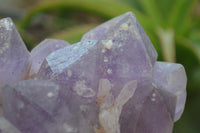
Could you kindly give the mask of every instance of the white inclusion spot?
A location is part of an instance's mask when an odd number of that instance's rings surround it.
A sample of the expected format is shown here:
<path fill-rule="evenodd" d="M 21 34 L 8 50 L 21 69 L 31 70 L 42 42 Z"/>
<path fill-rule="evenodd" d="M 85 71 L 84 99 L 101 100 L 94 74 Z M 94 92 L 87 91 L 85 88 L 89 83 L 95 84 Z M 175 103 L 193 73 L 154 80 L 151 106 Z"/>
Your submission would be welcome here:
<path fill-rule="evenodd" d="M 74 46 L 73 48 L 74 50 L 80 48 L 78 46 Z"/>
<path fill-rule="evenodd" d="M 112 69 L 109 68 L 107 71 L 108 74 L 112 74 Z"/>
<path fill-rule="evenodd" d="M 137 81 L 131 81 L 125 84 L 125 85 L 120 92 L 120 93 L 116 99 L 114 100 L 112 104 L 108 104 L 106 99 L 110 99 L 113 97 L 111 91 L 110 93 L 111 87 L 112 86 L 108 79 L 101 79 L 99 84 L 99 91 L 97 97 L 97 101 L 100 100 L 99 105 L 100 103 L 100 106 L 99 121 L 101 125 L 105 132 L 106 133 L 120 133 L 120 129 L 119 120 L 121 114 L 122 108 L 123 110 L 123 105 L 127 103 L 129 99 L 133 96 L 137 87 Z M 105 106 L 105 104 L 111 105 L 109 106 Z"/>
<path fill-rule="evenodd" d="M 59 46 L 60 45 L 56 44 L 56 48 L 59 48 Z"/>
<path fill-rule="evenodd" d="M 104 57 L 104 62 L 107 63 L 108 62 L 108 58 L 106 57 Z"/>
<path fill-rule="evenodd" d="M 8 43 L 4 43 L 0 50 L 0 54 L 3 54 L 5 50 L 6 51 L 9 47 L 9 44 Z"/>
<path fill-rule="evenodd" d="M 102 40 L 102 44 L 103 44 L 105 49 L 112 49 L 110 48 L 114 45 L 113 44 L 112 40 Z"/>
<path fill-rule="evenodd" d="M 89 97 L 94 97 L 96 94 L 93 89 L 86 86 L 85 80 L 81 80 L 83 81 L 77 81 L 74 87 L 74 91 L 80 96 L 88 98 Z"/>
<path fill-rule="evenodd" d="M 72 72 L 73 71 L 69 70 L 67 72 L 68 77 L 71 77 L 72 76 Z"/>
<path fill-rule="evenodd" d="M 156 93 L 154 93 L 153 92 L 152 97 L 156 97 Z"/>
<path fill-rule="evenodd" d="M 121 30 L 128 30 L 129 28 L 128 24 L 127 23 L 123 23 L 120 27 Z"/>
<path fill-rule="evenodd" d="M 71 126 L 65 123 L 64 122 L 63 127 L 66 132 L 67 133 L 77 133 L 78 130 L 75 128 L 74 128 Z"/>
<path fill-rule="evenodd" d="M 107 51 L 104 49 L 102 49 L 102 53 L 105 53 Z"/>
<path fill-rule="evenodd" d="M 157 100 L 155 98 L 151 98 L 152 103 L 153 102 Z"/>
<path fill-rule="evenodd" d="M 50 92 L 46 95 L 50 98 L 53 97 L 53 93 L 51 92 Z"/>
<path fill-rule="evenodd" d="M 5 19 L 1 19 L 0 22 L 0 29 L 1 27 L 6 29 L 7 30 L 12 30 L 13 23 L 11 21 L 10 22 L 8 18 L 3 18 Z"/>

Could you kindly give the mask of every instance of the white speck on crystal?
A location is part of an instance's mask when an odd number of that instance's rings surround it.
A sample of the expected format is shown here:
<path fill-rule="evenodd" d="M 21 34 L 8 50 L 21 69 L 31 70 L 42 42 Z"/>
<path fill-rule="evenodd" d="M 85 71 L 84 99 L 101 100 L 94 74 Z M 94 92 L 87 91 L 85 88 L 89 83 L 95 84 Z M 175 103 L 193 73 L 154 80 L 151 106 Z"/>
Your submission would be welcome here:
<path fill-rule="evenodd" d="M 59 46 L 60 45 L 56 44 L 56 48 L 59 48 Z"/>
<path fill-rule="evenodd" d="M 112 40 L 102 40 L 102 44 L 103 44 L 105 49 L 111 49 L 113 45 L 113 44 Z"/>
<path fill-rule="evenodd" d="M 157 100 L 155 98 L 151 98 L 152 103 L 153 102 Z"/>
<path fill-rule="evenodd" d="M 108 58 L 106 57 L 104 57 L 104 62 L 108 62 Z"/>
<path fill-rule="evenodd" d="M 83 81 L 77 81 L 74 87 L 74 91 L 80 96 L 85 97 L 94 97 L 96 94 L 93 89 L 88 87 L 86 84 L 85 80 L 81 80 Z"/>
<path fill-rule="evenodd" d="M 102 53 L 105 53 L 106 50 L 104 49 L 102 49 Z"/>
<path fill-rule="evenodd" d="M 8 18 L 3 18 L 5 19 L 1 19 L 0 22 L 0 28 L 5 28 L 7 30 L 12 30 L 13 23 L 11 22 L 10 22 Z"/>
<path fill-rule="evenodd" d="M 127 23 L 123 23 L 120 27 L 121 30 L 128 30 L 129 28 L 128 24 Z"/>
<path fill-rule="evenodd" d="M 154 93 L 153 92 L 152 97 L 156 97 L 156 94 Z"/>
<path fill-rule="evenodd" d="M 112 69 L 109 68 L 107 71 L 108 74 L 112 74 Z"/>
<path fill-rule="evenodd" d="M 72 48 L 74 49 L 74 50 L 79 48 L 80 47 L 76 46 Z"/>
<path fill-rule="evenodd" d="M 51 92 L 50 92 L 46 95 L 50 98 L 53 97 L 53 93 Z"/>
<path fill-rule="evenodd" d="M 67 133 L 77 133 L 77 129 L 72 127 L 72 126 L 69 125 L 65 123 L 64 122 L 63 127 L 66 132 Z"/>
<path fill-rule="evenodd" d="M 8 43 L 4 43 L 0 49 L 0 54 L 3 54 L 5 50 L 6 51 L 9 47 L 9 44 Z"/>
<path fill-rule="evenodd" d="M 72 72 L 73 71 L 69 70 L 67 72 L 68 77 L 71 77 L 72 76 Z"/>

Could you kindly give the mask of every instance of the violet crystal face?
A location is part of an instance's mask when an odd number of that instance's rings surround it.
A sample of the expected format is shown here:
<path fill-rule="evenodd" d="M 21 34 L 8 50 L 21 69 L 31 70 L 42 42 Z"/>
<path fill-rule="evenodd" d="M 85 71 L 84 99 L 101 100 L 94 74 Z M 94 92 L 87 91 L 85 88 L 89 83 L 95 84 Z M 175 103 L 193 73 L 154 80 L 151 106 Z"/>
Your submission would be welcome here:
<path fill-rule="evenodd" d="M 187 80 L 185 71 L 183 66 L 175 63 L 157 62 L 157 53 L 151 42 L 135 16 L 131 11 L 122 15 L 110 20 L 86 33 L 78 43 L 71 45 L 64 41 L 51 39 L 46 40 L 42 42 L 31 52 L 32 64 L 30 73 L 27 73 L 30 79 L 7 84 L 2 90 L 2 96 L 4 116 L 7 120 L 9 124 L 16 128 L 15 133 L 21 132 L 22 133 L 172 133 L 174 122 L 180 119 L 184 109 L 186 98 L 186 84 Z M 9 51 L 13 50 L 8 46 Z M 1 127 L 1 118 L 0 120 L 0 129 Z M 22 60 L 25 58 L 23 54 Z M 27 54 L 26 58 L 30 58 Z M 21 45 L 16 47 L 20 48 Z"/>
<path fill-rule="evenodd" d="M 59 49 L 69 45 L 69 43 L 65 41 L 61 40 L 53 39 L 46 39 L 43 41 L 34 48 L 31 52 L 32 63 L 29 75 L 30 77 L 37 73 L 38 73 L 39 70 L 42 63 L 47 56 L 54 51 L 58 50 Z"/>
<path fill-rule="evenodd" d="M 30 64 L 31 64 L 30 55 L 24 43 L 16 29 L 14 25 L 14 24 L 10 18 L 5 18 L 0 20 L 0 89 L 6 85 L 7 84 L 11 82 L 17 81 L 25 79 L 29 70 Z"/>

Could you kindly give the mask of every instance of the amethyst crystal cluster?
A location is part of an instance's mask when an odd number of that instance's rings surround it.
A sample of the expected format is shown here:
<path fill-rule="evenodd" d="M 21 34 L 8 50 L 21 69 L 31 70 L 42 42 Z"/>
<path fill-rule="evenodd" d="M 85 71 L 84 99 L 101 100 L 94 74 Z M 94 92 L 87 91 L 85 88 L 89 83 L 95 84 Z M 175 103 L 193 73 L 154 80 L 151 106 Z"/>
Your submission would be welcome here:
<path fill-rule="evenodd" d="M 133 13 L 128 12 L 109 21 L 95 28 L 84 35 L 81 42 L 71 45 L 64 41 L 52 39 L 47 39 L 42 42 L 29 53 L 26 48 L 15 27 L 11 19 L 7 18 L 0 20 L 0 84 L 3 113 L 0 117 L 0 131 L 7 133 L 172 133 L 173 123 L 178 120 L 183 112 L 186 98 L 186 85 L 187 79 L 183 65 L 173 63 L 157 62 L 157 54 L 148 37 Z"/>

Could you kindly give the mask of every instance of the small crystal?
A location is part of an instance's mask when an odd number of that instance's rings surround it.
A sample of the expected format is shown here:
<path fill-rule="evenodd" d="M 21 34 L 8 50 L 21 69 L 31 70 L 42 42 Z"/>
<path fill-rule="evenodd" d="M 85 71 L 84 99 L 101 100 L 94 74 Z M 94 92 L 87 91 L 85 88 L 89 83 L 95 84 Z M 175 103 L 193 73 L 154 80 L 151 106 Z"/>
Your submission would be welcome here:
<path fill-rule="evenodd" d="M 173 94 L 177 97 L 176 108 L 174 117 L 174 121 L 177 121 L 181 116 L 183 112 L 185 106 L 186 98 L 186 87 L 187 79 L 186 74 L 184 68 L 181 64 L 172 63 L 160 62 L 156 62 L 154 68 L 153 80 L 153 84 L 158 88 L 169 92 Z"/>

